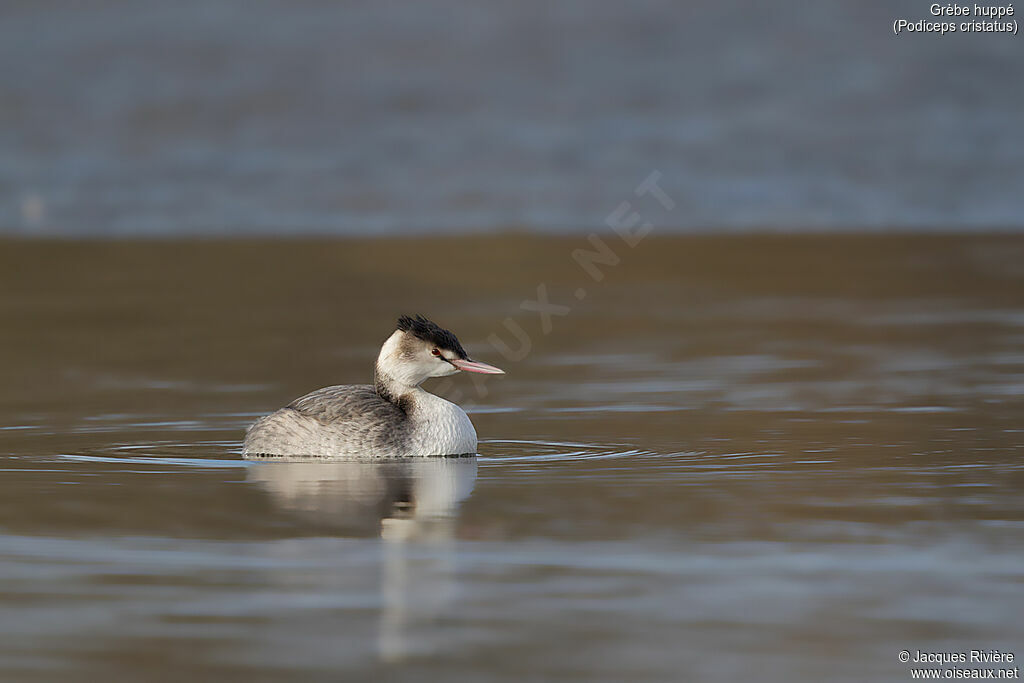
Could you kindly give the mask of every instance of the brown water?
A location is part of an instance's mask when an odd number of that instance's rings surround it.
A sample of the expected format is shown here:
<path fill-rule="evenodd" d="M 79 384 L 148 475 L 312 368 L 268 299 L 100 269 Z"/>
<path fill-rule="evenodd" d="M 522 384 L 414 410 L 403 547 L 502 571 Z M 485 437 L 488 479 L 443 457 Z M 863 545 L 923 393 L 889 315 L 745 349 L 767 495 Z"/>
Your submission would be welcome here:
<path fill-rule="evenodd" d="M 620 260 L 597 283 L 570 256 L 586 239 L 510 237 L 289 242 L 0 242 L 0 601 L 0 671 L 4 680 L 685 680 L 910 680 L 898 651 L 997 648 L 1024 656 L 1024 468 L 1024 239 L 1017 237 L 650 237 L 632 250 L 609 240 Z M 479 458 L 314 464 L 249 463 L 237 455 L 243 430 L 255 417 L 325 383 L 367 382 L 377 348 L 402 312 L 424 312 L 457 332 L 470 353 L 509 370 L 481 387 L 465 376 L 432 388 L 467 403 L 481 438 Z M 541 285 L 560 308 L 545 335 L 538 313 L 520 307 Z M 511 361 L 490 344 L 490 334 L 517 348 L 507 317 L 529 337 L 530 351 Z"/>

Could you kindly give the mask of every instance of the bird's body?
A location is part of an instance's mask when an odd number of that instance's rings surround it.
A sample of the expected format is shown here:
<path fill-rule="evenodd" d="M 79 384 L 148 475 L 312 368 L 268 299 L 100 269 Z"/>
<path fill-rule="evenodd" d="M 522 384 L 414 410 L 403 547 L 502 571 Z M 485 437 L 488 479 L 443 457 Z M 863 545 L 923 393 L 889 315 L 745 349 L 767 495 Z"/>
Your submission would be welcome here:
<path fill-rule="evenodd" d="M 422 318 L 401 318 L 397 331 L 385 342 L 377 361 L 374 385 L 341 385 L 322 388 L 295 400 L 286 407 L 256 421 L 247 431 L 243 448 L 244 457 L 275 456 L 300 457 L 392 457 L 471 454 L 476 452 L 477 436 L 470 419 L 460 407 L 420 388 L 418 384 L 428 377 L 449 375 L 461 370 L 491 374 L 502 373 L 495 367 L 469 360 L 455 336 Z"/>
<path fill-rule="evenodd" d="M 320 389 L 295 400 L 288 406 L 260 419 L 250 428 L 245 441 L 244 454 L 248 456 L 260 455 L 342 457 L 369 455 L 384 457 L 467 454 L 476 452 L 477 438 L 475 430 L 467 415 L 459 406 L 420 389 L 403 398 L 400 405 L 382 398 L 371 385 L 340 385 Z"/>

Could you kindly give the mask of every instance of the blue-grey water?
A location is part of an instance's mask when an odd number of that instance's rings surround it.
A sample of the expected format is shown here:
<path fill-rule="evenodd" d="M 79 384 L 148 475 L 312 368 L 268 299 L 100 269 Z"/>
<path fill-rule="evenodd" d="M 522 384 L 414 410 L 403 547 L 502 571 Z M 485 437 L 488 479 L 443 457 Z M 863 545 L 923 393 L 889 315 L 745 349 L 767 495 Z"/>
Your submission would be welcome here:
<path fill-rule="evenodd" d="M 1019 122 L 1024 106 L 1022 39 L 1006 33 L 893 36 L 894 18 L 933 19 L 924 0 L 632 2 L 321 2 L 95 1 L 70 3 L 6 0 L 0 8 L 0 232 L 73 235 L 438 233 L 519 229 L 562 232 L 600 226 L 651 172 L 658 171 L 677 208 L 650 218 L 665 230 L 779 229 L 972 230 L 1019 228 L 1024 220 L 1024 139 Z"/>

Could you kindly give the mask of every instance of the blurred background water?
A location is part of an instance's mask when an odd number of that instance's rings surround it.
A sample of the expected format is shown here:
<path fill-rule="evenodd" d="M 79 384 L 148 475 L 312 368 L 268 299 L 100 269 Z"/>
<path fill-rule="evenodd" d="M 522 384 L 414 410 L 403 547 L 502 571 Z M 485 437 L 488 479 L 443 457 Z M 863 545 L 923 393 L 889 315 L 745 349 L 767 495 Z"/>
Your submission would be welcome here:
<path fill-rule="evenodd" d="M 320 234 L 576 230 L 599 226 L 624 195 L 653 170 L 661 171 L 667 188 L 683 207 L 663 229 L 1003 229 L 1020 227 L 1024 213 L 1024 137 L 1019 124 L 1024 105 L 1024 50 L 1012 34 L 892 35 L 894 18 L 929 19 L 928 3 L 912 0 L 753 3 L 736 0 L 605 2 L 240 2 L 92 0 L 78 3 L 7 0 L 0 8 L 0 231 L 63 235 Z"/>

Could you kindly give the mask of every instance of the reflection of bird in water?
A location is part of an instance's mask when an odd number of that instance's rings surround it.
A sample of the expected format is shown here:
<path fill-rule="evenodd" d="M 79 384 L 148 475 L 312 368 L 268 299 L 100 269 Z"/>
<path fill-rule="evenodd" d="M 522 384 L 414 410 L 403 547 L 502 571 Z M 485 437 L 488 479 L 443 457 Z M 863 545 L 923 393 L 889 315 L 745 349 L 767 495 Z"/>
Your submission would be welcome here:
<path fill-rule="evenodd" d="M 458 504 L 470 495 L 476 479 L 477 459 L 473 457 L 442 457 L 372 460 L 261 461 L 248 468 L 248 480 L 259 485 L 269 493 L 277 505 L 315 524 L 341 529 L 353 534 L 406 538 L 420 538 L 431 535 L 432 530 L 452 525 Z"/>
<path fill-rule="evenodd" d="M 259 462 L 248 468 L 248 480 L 264 488 L 278 506 L 315 523 L 343 527 L 363 535 L 380 535 L 384 540 L 381 573 L 381 607 L 377 644 L 380 659 L 398 661 L 413 653 L 430 652 L 444 636 L 435 629 L 435 621 L 455 599 L 455 517 L 459 504 L 471 494 L 477 475 L 477 457 L 414 458 L 396 460 Z"/>
<path fill-rule="evenodd" d="M 454 334 L 419 316 L 412 318 L 405 316 L 398 320 L 397 329 L 385 342 L 376 361 L 374 385 L 347 385 L 326 387 L 295 400 L 287 406 L 257 421 L 247 430 L 242 455 L 361 457 L 371 456 L 386 457 L 474 454 L 477 446 L 476 432 L 466 413 L 457 405 L 423 390 L 419 385 L 428 378 L 447 376 L 460 371 L 488 374 L 504 374 L 502 370 L 488 364 L 471 360 Z"/>

